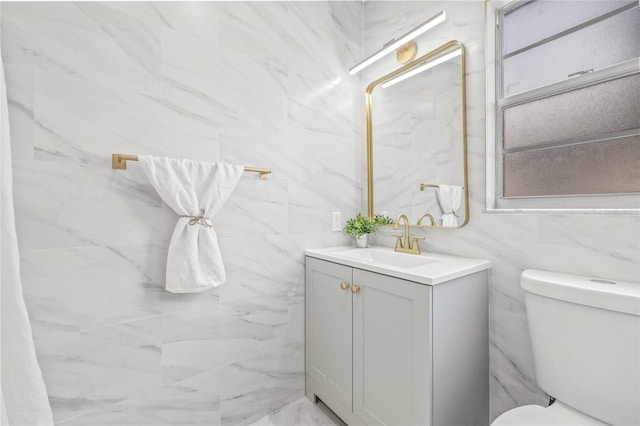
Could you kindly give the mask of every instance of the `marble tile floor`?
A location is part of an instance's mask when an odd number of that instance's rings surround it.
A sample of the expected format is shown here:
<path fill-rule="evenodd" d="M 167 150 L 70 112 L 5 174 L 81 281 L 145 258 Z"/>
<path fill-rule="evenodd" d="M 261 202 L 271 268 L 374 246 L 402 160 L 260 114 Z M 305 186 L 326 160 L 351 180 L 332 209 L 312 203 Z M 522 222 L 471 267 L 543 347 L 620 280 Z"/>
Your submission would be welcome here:
<path fill-rule="evenodd" d="M 293 402 L 281 409 L 260 419 L 248 426 L 342 426 L 346 425 L 340 419 L 331 413 L 327 413 L 318 405 L 314 404 L 304 397 Z"/>

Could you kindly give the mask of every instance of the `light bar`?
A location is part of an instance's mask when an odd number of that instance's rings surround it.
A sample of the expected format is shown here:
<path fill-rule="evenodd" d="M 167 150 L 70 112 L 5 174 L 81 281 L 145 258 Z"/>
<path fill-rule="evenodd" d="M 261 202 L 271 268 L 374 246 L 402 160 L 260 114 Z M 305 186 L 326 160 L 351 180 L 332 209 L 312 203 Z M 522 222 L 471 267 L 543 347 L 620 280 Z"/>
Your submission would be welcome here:
<path fill-rule="evenodd" d="M 458 48 L 454 51 L 445 55 L 435 59 L 396 77 L 385 82 L 381 83 L 381 87 L 385 88 L 391 86 L 400 82 L 408 78 L 427 70 L 456 57 L 461 55 L 461 49 Z"/>
<path fill-rule="evenodd" d="M 349 74 L 353 75 L 370 65 L 389 53 L 399 48 L 442 22 L 446 19 L 446 13 L 442 10 L 441 12 L 397 39 L 393 40 L 382 48 L 382 49 L 373 54 L 349 69 Z"/>

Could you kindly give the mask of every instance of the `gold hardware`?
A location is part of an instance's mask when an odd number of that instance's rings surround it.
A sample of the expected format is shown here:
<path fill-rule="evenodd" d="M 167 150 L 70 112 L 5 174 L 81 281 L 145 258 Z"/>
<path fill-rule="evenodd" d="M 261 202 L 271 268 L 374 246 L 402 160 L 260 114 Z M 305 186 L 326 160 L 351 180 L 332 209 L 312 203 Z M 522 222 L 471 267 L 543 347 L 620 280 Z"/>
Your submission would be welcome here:
<path fill-rule="evenodd" d="M 372 97 L 373 90 L 380 84 L 423 64 L 425 61 L 438 56 L 442 53 L 454 47 L 461 49 L 460 64 L 461 74 L 461 95 L 462 135 L 463 165 L 464 180 L 463 187 L 464 221 L 456 227 L 459 228 L 467 224 L 469 220 L 468 168 L 467 142 L 466 71 L 466 58 L 464 45 L 460 42 L 456 40 L 452 40 L 419 57 L 369 84 L 366 90 L 365 102 L 366 116 L 366 137 L 367 151 L 366 155 L 367 173 L 367 192 L 368 200 L 367 205 L 368 217 L 374 219 L 374 188 L 373 179 L 374 175 L 373 166 L 374 162 L 373 151 L 373 130 Z M 431 184 L 425 184 L 426 188 Z M 418 225 L 425 227 L 430 225 Z"/>
<path fill-rule="evenodd" d="M 413 237 L 413 245 L 411 245 L 411 237 L 409 233 L 409 221 L 406 215 L 401 213 L 396 218 L 393 225 L 393 229 L 399 229 L 399 224 L 401 219 L 404 219 L 404 235 L 394 235 L 397 239 L 394 251 L 405 253 L 412 254 L 420 254 L 420 249 L 416 239 L 424 239 L 424 237 Z"/>
<path fill-rule="evenodd" d="M 424 191 L 424 189 L 428 187 L 431 188 L 439 188 L 440 186 L 441 185 L 431 184 L 421 183 L 420 186 L 420 191 Z"/>
<path fill-rule="evenodd" d="M 126 160 L 133 161 L 138 161 L 138 155 L 116 154 L 112 154 L 112 168 L 115 169 L 126 170 L 127 166 Z"/>
<path fill-rule="evenodd" d="M 402 241 L 403 235 L 393 234 L 392 237 L 396 237 L 396 241 L 395 250 L 398 250 L 398 248 L 402 248 Z"/>
<path fill-rule="evenodd" d="M 354 294 L 358 293 L 360 290 L 360 286 L 356 285 L 352 285 L 351 288 L 351 292 Z"/>
<path fill-rule="evenodd" d="M 260 168 L 254 167 L 249 167 L 245 166 L 243 171 L 252 172 L 256 172 L 260 174 L 260 179 L 263 180 L 267 180 L 272 172 L 271 169 Z"/>
<path fill-rule="evenodd" d="M 348 289 L 349 288 L 349 284 L 346 282 L 342 282 L 340 285 L 341 289 L 344 290 Z"/>
<path fill-rule="evenodd" d="M 396 52 L 396 58 L 399 63 L 405 64 L 411 61 L 416 57 L 418 48 L 417 44 L 413 40 L 399 48 Z"/>
<path fill-rule="evenodd" d="M 419 254 L 420 252 L 419 243 L 418 245 L 418 240 L 425 240 L 425 237 L 423 236 L 412 236 L 412 245 L 411 250 L 417 252 L 416 254 Z"/>
<path fill-rule="evenodd" d="M 425 188 L 440 188 L 440 185 L 434 184 L 421 183 L 420 186 L 420 191 L 424 191 Z"/>
<path fill-rule="evenodd" d="M 419 217 L 417 224 L 418 225 L 420 226 L 422 221 L 425 217 L 428 217 L 430 219 L 431 225 L 432 226 L 436 226 L 436 223 L 434 218 L 431 214 L 427 213 L 424 214 Z"/>
<path fill-rule="evenodd" d="M 138 155 L 120 154 L 112 154 L 112 168 L 120 170 L 126 170 L 127 166 L 127 161 L 139 161 Z M 251 167 L 245 166 L 243 171 L 250 172 L 256 172 L 260 174 L 260 179 L 264 180 L 268 179 L 268 175 L 272 173 L 271 169 L 263 168 Z"/>

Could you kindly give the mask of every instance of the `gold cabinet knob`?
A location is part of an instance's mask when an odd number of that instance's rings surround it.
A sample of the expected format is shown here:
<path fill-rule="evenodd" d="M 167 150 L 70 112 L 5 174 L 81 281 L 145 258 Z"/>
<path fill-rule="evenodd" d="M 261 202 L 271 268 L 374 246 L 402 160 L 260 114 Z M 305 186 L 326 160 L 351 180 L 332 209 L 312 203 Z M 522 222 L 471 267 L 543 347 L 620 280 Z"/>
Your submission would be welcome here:
<path fill-rule="evenodd" d="M 352 285 L 351 288 L 351 292 L 354 293 L 354 294 L 359 292 L 360 290 L 360 286 L 356 285 Z"/>
<path fill-rule="evenodd" d="M 344 290 L 348 289 L 349 287 L 349 283 L 345 282 L 342 282 L 340 285 L 341 289 Z"/>

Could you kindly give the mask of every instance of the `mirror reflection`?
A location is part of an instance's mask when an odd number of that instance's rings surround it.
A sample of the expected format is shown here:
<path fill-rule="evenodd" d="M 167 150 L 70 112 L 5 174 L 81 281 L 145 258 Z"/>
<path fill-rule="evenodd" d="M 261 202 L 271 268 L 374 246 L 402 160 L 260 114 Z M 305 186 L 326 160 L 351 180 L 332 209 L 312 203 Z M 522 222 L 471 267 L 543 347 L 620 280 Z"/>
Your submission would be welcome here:
<path fill-rule="evenodd" d="M 394 217 L 403 212 L 408 216 L 412 226 L 461 227 L 468 222 L 468 205 L 466 145 L 465 60 L 463 44 L 452 41 L 371 83 L 367 90 L 367 129 L 369 217 L 379 212 Z"/>

